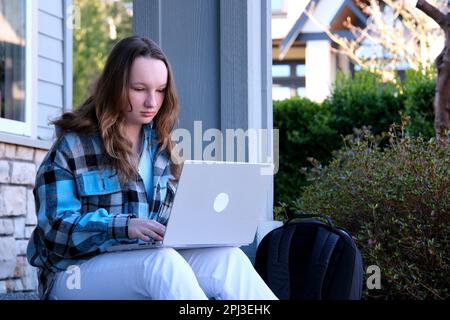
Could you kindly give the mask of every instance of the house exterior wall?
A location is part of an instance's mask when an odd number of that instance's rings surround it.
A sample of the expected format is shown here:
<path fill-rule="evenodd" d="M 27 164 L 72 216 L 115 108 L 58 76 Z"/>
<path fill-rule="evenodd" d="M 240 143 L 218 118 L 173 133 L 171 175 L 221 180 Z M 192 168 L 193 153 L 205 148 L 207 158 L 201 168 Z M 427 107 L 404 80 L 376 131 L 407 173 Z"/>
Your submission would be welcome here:
<path fill-rule="evenodd" d="M 220 56 L 218 44 L 220 35 L 220 1 L 209 1 L 195 0 L 189 1 L 167 0 L 163 1 L 147 0 L 133 2 L 135 14 L 133 15 L 134 25 L 134 33 L 148 37 L 156 41 L 167 55 L 172 66 L 181 107 L 180 112 L 180 122 L 179 127 L 188 129 L 192 133 L 194 129 L 194 121 L 202 119 L 202 129 L 206 130 L 210 128 L 220 128 Z M 209 111 L 205 112 L 201 105 L 208 106 Z"/>
<path fill-rule="evenodd" d="M 323 101 L 330 93 L 335 74 L 334 69 L 336 68 L 331 50 L 331 46 L 329 40 L 323 40 L 319 41 L 308 41 L 306 45 L 306 77 L 306 96 L 315 101 Z"/>
<path fill-rule="evenodd" d="M 73 61 L 65 61 L 65 49 L 64 45 L 65 37 L 65 9 L 67 5 L 64 0 L 40 0 L 38 10 L 38 90 L 37 101 L 39 113 L 37 124 L 37 138 L 44 140 L 52 140 L 54 133 L 53 127 L 48 124 L 49 120 L 53 119 L 61 114 L 65 108 L 69 109 L 71 106 L 65 106 L 65 86 L 71 86 L 71 83 L 65 83 L 65 64 Z"/>
<path fill-rule="evenodd" d="M 309 0 L 304 2 L 293 0 L 285 0 L 285 7 L 290 8 L 296 8 L 296 12 L 291 11 L 284 16 L 277 13 L 272 13 L 272 18 L 273 28 L 276 32 L 272 31 L 272 40 L 273 64 L 287 63 L 285 64 L 294 63 L 297 61 L 304 61 L 306 73 L 304 77 L 305 85 L 304 89 L 305 94 L 304 96 L 314 101 L 321 102 L 331 93 L 331 89 L 336 77 L 337 70 L 341 70 L 346 73 L 350 72 L 350 60 L 346 57 L 339 54 L 338 58 L 331 48 L 331 40 L 326 37 L 321 27 L 312 21 L 307 19 L 301 29 L 301 35 L 308 36 L 306 41 L 301 41 L 297 38 L 285 55 L 280 61 L 279 57 L 280 49 L 280 43 L 288 34 L 301 15 Z M 315 18 L 323 25 L 328 26 L 345 1 L 343 0 L 319 0 L 313 9 Z M 283 79 L 279 78 L 280 82 L 274 79 L 274 83 L 281 83 Z M 291 89 L 291 96 L 296 92 Z M 299 78 L 297 87 L 301 86 Z M 274 84 L 273 91 L 278 90 Z M 295 15 L 295 19 L 291 18 Z"/>
<path fill-rule="evenodd" d="M 72 5 L 72 0 L 40 0 L 26 10 L 36 10 L 32 14 L 35 18 L 35 22 L 26 20 L 38 29 L 32 32 L 34 47 L 32 51 L 32 65 L 27 65 L 27 72 L 35 73 L 35 82 L 36 88 L 31 88 L 35 93 L 27 95 L 31 101 L 33 117 L 31 136 L 20 136 L 0 130 L 0 294 L 12 292 L 36 291 L 38 283 L 36 269 L 28 264 L 26 257 L 26 250 L 29 238 L 37 223 L 34 202 L 33 189 L 37 170 L 55 137 L 53 127 L 47 123 L 57 117 L 65 110 L 71 109 L 71 64 L 72 36 L 71 29 L 66 25 L 67 15 L 67 8 Z"/>
<path fill-rule="evenodd" d="M 26 258 L 26 250 L 29 238 L 37 222 L 35 212 L 34 198 L 32 191 L 37 170 L 47 150 L 5 143 L 0 143 L 0 265 L 0 293 L 24 291 L 36 291 L 38 282 L 35 268 L 29 265 Z"/>

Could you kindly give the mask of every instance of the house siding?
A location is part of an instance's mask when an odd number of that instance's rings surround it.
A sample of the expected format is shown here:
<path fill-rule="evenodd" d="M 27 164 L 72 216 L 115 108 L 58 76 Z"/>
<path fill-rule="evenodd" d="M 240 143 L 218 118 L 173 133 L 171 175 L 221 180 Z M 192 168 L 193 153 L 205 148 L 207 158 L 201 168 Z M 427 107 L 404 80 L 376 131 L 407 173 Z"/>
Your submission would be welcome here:
<path fill-rule="evenodd" d="M 48 122 L 61 115 L 64 110 L 70 108 L 70 106 L 65 106 L 65 87 L 70 85 L 64 77 L 65 64 L 72 62 L 64 60 L 65 52 L 65 32 L 64 34 L 65 21 L 64 16 L 65 0 L 40 0 L 38 7 L 38 88 L 37 102 L 39 113 L 37 121 L 37 138 L 43 140 L 54 140 L 54 128 Z"/>
<path fill-rule="evenodd" d="M 53 125 L 49 125 L 49 121 L 61 115 L 62 111 L 71 109 L 71 98 L 72 75 L 71 69 L 72 31 L 66 28 L 65 15 L 66 8 L 71 4 L 71 0 L 39 0 L 37 7 L 37 29 L 35 42 L 37 43 L 36 60 L 32 62 L 37 65 L 37 83 L 36 94 L 32 112 L 36 113 L 36 137 L 17 136 L 6 133 L 0 133 L 0 294 L 15 292 L 36 292 L 38 283 L 36 269 L 28 264 L 26 256 L 26 250 L 29 239 L 37 223 L 34 202 L 34 197 L 32 192 L 37 169 L 47 152 L 48 147 L 55 138 Z"/>

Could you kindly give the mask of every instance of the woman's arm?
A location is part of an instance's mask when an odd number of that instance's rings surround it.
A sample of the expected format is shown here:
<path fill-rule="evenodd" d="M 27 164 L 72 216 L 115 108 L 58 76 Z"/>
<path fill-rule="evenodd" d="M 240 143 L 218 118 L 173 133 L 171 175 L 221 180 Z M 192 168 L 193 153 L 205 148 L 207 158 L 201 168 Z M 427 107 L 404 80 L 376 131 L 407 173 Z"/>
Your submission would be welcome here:
<path fill-rule="evenodd" d="M 75 258 L 100 249 L 110 242 L 110 244 L 123 240 L 129 240 L 127 226 L 132 215 L 124 214 L 112 216 L 103 208 L 81 215 L 81 204 L 72 172 L 58 162 L 62 161 L 55 161 L 40 168 L 37 175 L 34 191 L 38 221 L 38 227 L 41 231 L 45 245 L 52 253 L 63 258 Z M 54 158 L 62 159 L 60 155 Z"/>

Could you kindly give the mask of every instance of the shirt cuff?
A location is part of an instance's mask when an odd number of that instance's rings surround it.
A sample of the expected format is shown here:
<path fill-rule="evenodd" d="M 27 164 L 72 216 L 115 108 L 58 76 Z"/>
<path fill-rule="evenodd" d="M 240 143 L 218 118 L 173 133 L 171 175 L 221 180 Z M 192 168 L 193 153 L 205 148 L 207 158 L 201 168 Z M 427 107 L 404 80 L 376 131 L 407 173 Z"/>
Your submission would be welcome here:
<path fill-rule="evenodd" d="M 127 240 L 129 239 L 128 234 L 128 222 L 130 218 L 134 217 L 134 216 L 126 214 L 118 214 L 120 215 L 115 215 L 110 218 L 108 225 L 108 234 L 111 239 L 120 240 Z"/>

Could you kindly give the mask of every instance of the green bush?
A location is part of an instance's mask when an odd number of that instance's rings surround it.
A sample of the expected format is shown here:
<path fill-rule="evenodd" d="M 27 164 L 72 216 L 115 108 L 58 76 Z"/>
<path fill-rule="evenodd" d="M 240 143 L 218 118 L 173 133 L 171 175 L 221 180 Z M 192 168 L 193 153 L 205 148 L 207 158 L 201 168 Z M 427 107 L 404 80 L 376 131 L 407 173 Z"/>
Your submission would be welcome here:
<path fill-rule="evenodd" d="M 435 136 L 434 123 L 434 111 L 433 104 L 435 92 L 436 80 L 436 72 L 435 68 L 431 68 L 424 70 L 406 70 L 405 79 L 403 86 L 404 106 L 405 113 L 409 118 L 407 133 L 413 136 L 422 136 L 427 139 Z"/>
<path fill-rule="evenodd" d="M 360 128 L 364 126 L 370 126 L 374 134 L 379 134 L 383 132 L 387 132 L 391 124 L 400 122 L 399 110 L 401 112 L 403 105 L 403 98 L 399 81 L 384 81 L 380 75 L 372 72 L 363 70 L 356 73 L 353 79 L 350 75 L 338 74 L 331 95 L 324 103 L 329 105 L 334 116 L 332 127 L 340 134 L 345 136 L 352 133 L 354 128 Z"/>
<path fill-rule="evenodd" d="M 331 113 L 330 109 L 323 105 L 311 101 L 307 99 L 294 98 L 286 100 L 274 102 L 274 128 L 279 129 L 279 170 L 275 177 L 275 204 L 279 201 L 286 201 L 300 195 L 303 187 L 307 184 L 306 177 L 301 173 L 301 168 L 305 166 L 311 165 L 306 158 L 313 157 L 325 163 L 331 160 L 332 155 L 331 151 L 337 147 L 339 139 L 335 131 L 330 128 L 329 124 L 331 120 Z"/>
<path fill-rule="evenodd" d="M 370 127 L 374 134 L 379 134 L 388 131 L 391 124 L 400 122 L 400 113 L 406 114 L 410 119 L 407 130 L 408 134 L 412 136 L 421 136 L 427 139 L 434 136 L 433 115 L 432 107 L 434 96 L 435 77 L 433 68 L 423 71 L 407 71 L 403 83 L 396 81 L 387 82 L 383 81 L 380 75 L 365 71 L 356 72 L 354 79 L 339 73 L 331 96 L 321 104 L 298 98 L 274 102 L 274 127 L 280 129 L 280 166 L 279 171 L 275 178 L 275 203 L 277 207 L 280 201 L 288 202 L 293 200 L 303 192 L 303 188 L 309 184 L 300 168 L 311 165 L 307 158 L 315 158 L 324 166 L 330 161 L 332 152 L 340 148 L 343 144 L 342 137 L 353 132 L 353 128 Z M 382 142 L 383 146 L 387 144 L 387 138 Z"/>
<path fill-rule="evenodd" d="M 409 138 L 393 129 L 387 135 L 390 142 L 388 147 L 381 149 L 379 145 L 381 137 L 372 135 L 368 129 L 360 130 L 355 136 L 345 139 L 345 147 L 336 153 L 336 157 L 325 169 L 317 165 L 307 173 L 312 182 L 301 197 L 291 204 L 295 211 L 325 214 L 331 216 L 335 223 L 348 229 L 357 239 L 357 244 L 363 254 L 365 266 L 376 265 L 381 269 L 382 290 L 365 290 L 364 297 L 372 299 L 449 299 L 450 249 L 449 243 L 450 233 L 450 181 L 449 150 L 438 146 L 434 139 L 426 141 L 422 138 Z"/>

